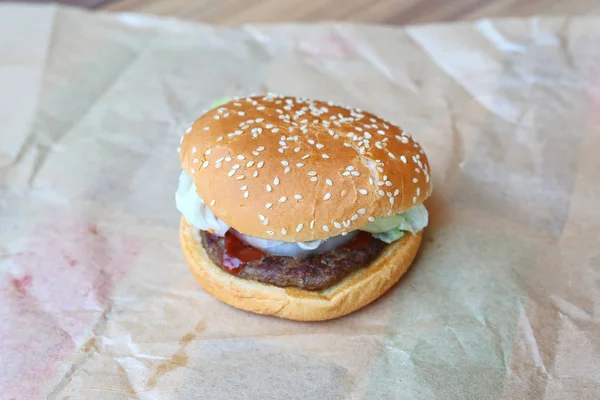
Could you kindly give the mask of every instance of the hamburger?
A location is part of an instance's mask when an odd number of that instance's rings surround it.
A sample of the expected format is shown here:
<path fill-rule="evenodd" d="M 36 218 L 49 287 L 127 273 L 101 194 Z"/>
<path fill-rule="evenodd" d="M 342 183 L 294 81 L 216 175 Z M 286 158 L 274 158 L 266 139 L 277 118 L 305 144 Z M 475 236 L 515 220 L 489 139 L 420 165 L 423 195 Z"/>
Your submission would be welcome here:
<path fill-rule="evenodd" d="M 194 276 L 205 290 L 218 299 L 232 306 L 248 311 L 301 321 L 315 321 L 336 318 L 357 310 L 378 298 L 400 279 L 416 256 L 429 217 L 423 202 L 431 194 L 430 167 L 423 149 L 401 128 L 371 113 L 329 102 L 269 94 L 235 99 L 215 107 L 198 118 L 182 137 L 180 155 L 182 170 L 176 195 L 176 206 L 181 213 L 180 238 L 185 258 Z"/>

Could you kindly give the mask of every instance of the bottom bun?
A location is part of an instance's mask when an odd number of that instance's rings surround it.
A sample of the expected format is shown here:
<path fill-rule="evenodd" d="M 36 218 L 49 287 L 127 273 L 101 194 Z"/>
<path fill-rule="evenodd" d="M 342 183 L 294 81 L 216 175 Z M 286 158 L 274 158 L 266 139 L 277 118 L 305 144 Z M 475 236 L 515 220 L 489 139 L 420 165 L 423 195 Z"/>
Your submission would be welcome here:
<path fill-rule="evenodd" d="M 204 249 L 197 229 L 190 225 L 182 218 L 180 228 L 180 240 L 186 260 L 193 274 L 202 287 L 214 297 L 236 308 L 261 314 L 272 315 L 282 318 L 303 321 L 319 321 L 337 318 L 362 308 L 382 295 L 407 271 L 418 251 L 422 238 L 422 231 L 416 234 L 407 234 L 401 239 L 387 246 L 377 258 L 367 267 L 355 271 L 336 284 L 324 290 L 311 291 L 293 287 L 284 288 L 237 277 L 223 270 L 212 261 Z"/>

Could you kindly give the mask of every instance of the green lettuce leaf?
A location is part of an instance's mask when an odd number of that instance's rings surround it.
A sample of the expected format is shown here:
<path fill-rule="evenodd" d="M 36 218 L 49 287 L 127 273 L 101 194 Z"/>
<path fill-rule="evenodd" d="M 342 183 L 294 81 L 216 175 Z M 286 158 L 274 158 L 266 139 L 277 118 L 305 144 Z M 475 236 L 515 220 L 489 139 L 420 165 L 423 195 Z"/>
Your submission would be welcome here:
<path fill-rule="evenodd" d="M 424 206 L 421 204 L 411 208 L 403 213 L 388 217 L 380 218 L 360 229 L 371 233 L 377 238 L 387 243 L 390 243 L 402 237 L 406 231 L 416 233 L 423 229 L 428 223 L 428 212 Z"/>

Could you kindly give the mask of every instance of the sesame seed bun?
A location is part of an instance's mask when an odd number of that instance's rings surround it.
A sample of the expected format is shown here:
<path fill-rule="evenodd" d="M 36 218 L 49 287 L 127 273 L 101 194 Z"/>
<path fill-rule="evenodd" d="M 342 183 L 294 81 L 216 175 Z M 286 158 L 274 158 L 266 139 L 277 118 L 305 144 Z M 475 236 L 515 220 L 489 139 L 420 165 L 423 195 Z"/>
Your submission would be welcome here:
<path fill-rule="evenodd" d="M 217 217 L 241 233 L 264 239 L 295 242 L 324 239 L 357 230 L 378 218 L 400 213 L 424 201 L 431 194 L 428 160 L 420 146 L 402 129 L 370 113 L 326 102 L 271 95 L 235 99 L 205 113 L 185 133 L 180 150 L 182 167 L 194 180 L 200 197 Z"/>
<path fill-rule="evenodd" d="M 252 312 L 300 321 L 321 321 L 343 316 L 359 309 L 374 301 L 394 285 L 408 269 L 416 255 L 422 239 L 422 231 L 415 235 L 407 234 L 401 239 L 387 246 L 377 259 L 368 266 L 352 273 L 335 285 L 324 290 L 312 291 L 295 288 L 283 288 L 237 277 L 223 270 L 213 263 L 204 248 L 197 230 L 182 217 L 180 228 L 180 239 L 185 258 L 194 276 L 203 288 L 214 297 L 234 307 Z"/>

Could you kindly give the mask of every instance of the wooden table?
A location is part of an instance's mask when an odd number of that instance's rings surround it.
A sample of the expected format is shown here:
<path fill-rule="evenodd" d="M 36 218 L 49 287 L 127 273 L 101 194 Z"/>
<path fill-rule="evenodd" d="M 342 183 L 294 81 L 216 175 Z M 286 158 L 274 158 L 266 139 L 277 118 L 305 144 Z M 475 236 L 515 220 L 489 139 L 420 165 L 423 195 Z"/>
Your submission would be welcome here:
<path fill-rule="evenodd" d="M 310 22 L 328 20 L 369 22 L 374 23 L 401 24 L 472 19 L 487 17 L 527 16 L 538 15 L 567 15 L 600 14 L 600 0 L 117 0 L 100 8 L 115 11 L 132 11 L 212 23 L 227 24 L 270 22 Z"/>

